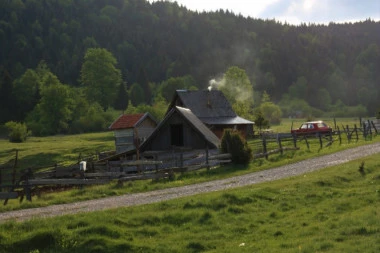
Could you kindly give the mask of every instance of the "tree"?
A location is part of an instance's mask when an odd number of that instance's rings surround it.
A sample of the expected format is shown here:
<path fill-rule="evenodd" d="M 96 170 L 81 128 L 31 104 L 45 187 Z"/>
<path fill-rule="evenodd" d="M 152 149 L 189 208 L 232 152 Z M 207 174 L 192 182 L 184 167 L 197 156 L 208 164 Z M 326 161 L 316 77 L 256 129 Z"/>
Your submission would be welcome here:
<path fill-rule="evenodd" d="M 120 84 L 119 85 L 119 90 L 117 94 L 117 96 L 115 100 L 114 107 L 115 109 L 124 111 L 128 106 L 129 100 L 128 94 L 126 90 L 126 84 L 122 83 Z"/>
<path fill-rule="evenodd" d="M 137 106 L 144 103 L 145 101 L 145 97 L 144 92 L 140 85 L 136 83 L 134 83 L 130 88 L 129 95 L 131 99 L 131 102 L 133 106 Z"/>
<path fill-rule="evenodd" d="M 144 92 L 145 99 L 145 103 L 149 105 L 151 104 L 152 100 L 152 93 L 150 88 L 149 83 L 145 69 L 142 67 L 141 67 L 138 74 L 137 78 L 137 82 L 142 88 Z"/>
<path fill-rule="evenodd" d="M 81 82 L 87 89 L 86 91 L 87 99 L 92 102 L 98 102 L 102 107 L 105 112 L 109 106 L 109 105 L 113 104 L 116 95 L 117 87 L 121 82 L 121 71 L 118 69 L 116 67 L 117 62 L 114 56 L 110 52 L 105 49 L 101 48 L 89 48 L 84 57 L 84 62 L 81 69 Z"/>
<path fill-rule="evenodd" d="M 24 123 L 20 123 L 12 121 L 5 123 L 5 127 L 8 129 L 9 133 L 9 141 L 12 142 L 25 142 L 29 134 L 27 127 Z"/>
<path fill-rule="evenodd" d="M 245 140 L 244 139 L 239 133 L 230 129 L 226 129 L 223 134 L 221 141 L 221 149 L 223 153 L 227 153 L 231 154 L 231 159 L 233 163 L 238 164 L 248 164 L 252 158 L 252 151 Z"/>
<path fill-rule="evenodd" d="M 21 77 L 13 82 L 13 95 L 15 99 L 17 108 L 16 117 L 21 120 L 25 118 L 26 114 L 33 110 L 33 109 L 39 101 L 40 97 L 39 91 L 41 84 L 40 79 L 37 73 L 33 69 L 28 69 Z"/>
<path fill-rule="evenodd" d="M 307 93 L 308 85 L 307 79 L 303 76 L 302 76 L 298 78 L 296 82 L 291 85 L 288 89 L 288 90 L 290 97 L 299 99 L 303 99 L 307 97 Z"/>
<path fill-rule="evenodd" d="M 166 101 L 171 101 L 176 90 L 181 89 L 196 89 L 194 85 L 195 83 L 194 79 L 192 76 L 186 75 L 188 76 L 178 77 L 172 77 L 161 83 L 159 89 L 159 95 L 166 99 Z"/>
<path fill-rule="evenodd" d="M 239 101 L 244 103 L 248 103 L 249 105 L 253 104 L 253 90 L 252 85 L 245 71 L 245 70 L 238 68 L 240 67 L 233 66 L 228 69 L 225 74 L 222 81 L 216 83 L 218 89 L 221 90 L 228 100 L 232 105 Z"/>
<path fill-rule="evenodd" d="M 0 81 L 0 123 L 4 123 L 12 117 L 11 114 L 11 109 L 14 105 L 12 99 L 12 78 L 10 74 L 7 70 L 3 70 L 2 77 Z"/>
<path fill-rule="evenodd" d="M 54 84 L 49 86 L 41 88 L 41 101 L 28 116 L 28 125 L 32 130 L 33 134 L 40 135 L 50 135 L 60 133 L 65 133 L 69 126 L 69 122 L 71 118 L 73 101 L 71 99 L 70 89 L 68 86 L 61 84 Z"/>

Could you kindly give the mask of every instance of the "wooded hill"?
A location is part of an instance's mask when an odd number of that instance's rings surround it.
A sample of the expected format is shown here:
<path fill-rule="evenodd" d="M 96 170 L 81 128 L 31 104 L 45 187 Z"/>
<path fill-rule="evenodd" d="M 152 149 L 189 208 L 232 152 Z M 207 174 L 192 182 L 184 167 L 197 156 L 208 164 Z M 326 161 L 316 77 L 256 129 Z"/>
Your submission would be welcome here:
<path fill-rule="evenodd" d="M 50 70 L 64 83 L 74 87 L 80 86 L 80 73 L 86 49 L 97 47 L 106 49 L 112 53 L 118 61 L 117 66 L 122 72 L 122 78 L 129 86 L 138 81 L 138 75 L 141 68 L 145 69 L 149 82 L 157 84 L 171 77 L 190 75 L 195 79 L 197 87 L 204 90 L 208 85 L 209 80 L 220 76 L 232 65 L 245 70 L 257 94 L 268 93 L 273 101 L 279 102 L 286 93 L 291 98 L 303 99 L 313 107 L 325 110 L 327 104 L 363 105 L 372 116 L 380 106 L 380 47 L 380 22 L 375 22 L 369 19 L 364 22 L 340 24 L 331 23 L 327 25 L 305 24 L 295 26 L 271 20 L 248 18 L 227 11 L 207 12 L 196 12 L 188 10 L 176 3 L 162 2 L 150 3 L 144 0 L 5 0 L 0 2 L 0 63 L 1 71 L 0 102 L 2 108 L 13 108 L 10 99 L 12 90 L 6 83 L 23 75 L 27 69 L 35 69 L 41 60 L 45 61 Z"/>

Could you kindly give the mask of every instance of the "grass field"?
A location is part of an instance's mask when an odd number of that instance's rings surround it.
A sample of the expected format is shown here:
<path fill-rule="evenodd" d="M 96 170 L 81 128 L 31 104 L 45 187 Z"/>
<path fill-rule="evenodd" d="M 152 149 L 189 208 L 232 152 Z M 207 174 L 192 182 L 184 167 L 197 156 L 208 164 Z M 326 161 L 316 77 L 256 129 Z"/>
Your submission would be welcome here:
<path fill-rule="evenodd" d="M 200 195 L 149 205 L 44 219 L 37 219 L 21 223 L 11 222 L 0 224 L 0 252 L 171 252 L 380 252 L 380 160 L 379 155 L 365 158 L 364 176 L 358 170 L 361 160 L 312 173 L 282 180 L 247 187 Z"/>
<path fill-rule="evenodd" d="M 307 149 L 305 143 L 299 143 L 300 150 L 296 151 L 287 151 L 282 155 L 278 154 L 270 156 L 268 160 L 264 159 L 257 159 L 253 161 L 247 166 L 228 165 L 210 171 L 202 170 L 190 173 L 176 175 L 175 179 L 171 181 L 167 180 L 153 181 L 138 181 L 124 185 L 123 187 L 117 186 L 116 181 L 106 185 L 87 187 L 83 189 L 75 188 L 68 191 L 56 193 L 43 193 L 40 197 L 34 196 L 32 202 L 24 201 L 20 204 L 18 200 L 9 200 L 7 205 L 0 205 L 0 212 L 35 207 L 41 207 L 56 204 L 68 203 L 79 201 L 131 193 L 141 192 L 185 185 L 226 178 L 230 177 L 267 169 L 278 166 L 321 155 L 327 154 L 359 145 L 367 144 L 373 141 L 380 141 L 379 137 L 375 137 L 372 141 L 366 141 L 361 138 L 358 142 L 354 141 L 349 143 L 345 138 L 340 146 L 338 143 L 322 149 L 319 148 L 319 141 L 310 142 L 310 149 Z M 33 137 L 27 140 L 27 142 L 18 144 L 8 142 L 7 140 L 0 140 L 0 164 L 13 158 L 15 153 L 13 149 L 18 149 L 18 168 L 36 167 L 47 165 L 51 166 L 56 163 L 63 164 L 70 164 L 78 162 L 79 155 L 85 156 L 89 154 L 93 154 L 97 151 L 104 151 L 114 149 L 114 141 L 112 132 L 101 133 L 47 137 L 41 138 Z M 292 121 L 285 119 L 282 124 L 284 128 L 290 128 Z M 345 124 L 353 125 L 354 120 L 345 119 L 339 121 Z"/>

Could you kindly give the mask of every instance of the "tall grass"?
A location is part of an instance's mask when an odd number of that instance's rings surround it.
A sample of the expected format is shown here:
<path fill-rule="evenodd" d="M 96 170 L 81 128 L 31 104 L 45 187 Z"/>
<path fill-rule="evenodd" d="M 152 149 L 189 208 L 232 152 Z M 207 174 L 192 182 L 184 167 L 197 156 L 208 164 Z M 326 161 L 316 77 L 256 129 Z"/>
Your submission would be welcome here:
<path fill-rule="evenodd" d="M 25 222 L 8 222 L 0 225 L 0 252 L 158 252 L 380 252 L 380 159 L 377 155 L 362 160 L 287 179 L 236 189 L 199 195 L 148 205 L 45 219 L 37 219 Z M 364 173 L 359 173 L 359 168 L 364 160 Z"/>

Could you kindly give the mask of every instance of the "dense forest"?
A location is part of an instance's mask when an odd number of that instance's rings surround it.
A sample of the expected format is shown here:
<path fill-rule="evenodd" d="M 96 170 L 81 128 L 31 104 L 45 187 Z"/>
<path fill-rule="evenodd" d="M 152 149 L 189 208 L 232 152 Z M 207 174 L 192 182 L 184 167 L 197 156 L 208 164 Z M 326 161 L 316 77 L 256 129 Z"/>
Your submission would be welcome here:
<path fill-rule="evenodd" d="M 99 107 L 106 112 L 110 107 L 118 109 L 131 105 L 135 107 L 142 105 L 153 107 L 159 102 L 165 104 L 171 95 L 164 95 L 173 88 L 207 89 L 211 79 L 219 80 L 233 65 L 245 72 L 253 90 L 252 107 L 259 106 L 264 97 L 280 107 L 284 116 L 296 116 L 304 111 L 315 116 L 330 112 L 330 116 L 344 116 L 345 112 L 357 113 L 361 116 L 374 116 L 380 107 L 380 23 L 369 19 L 361 22 L 340 24 L 332 23 L 328 25 L 306 24 L 295 26 L 271 20 L 249 18 L 226 11 L 208 12 L 193 12 L 176 3 L 162 1 L 151 3 L 144 0 L 2 0 L 0 7 L 0 124 L 13 120 L 29 122 L 28 127 L 44 124 L 51 120 L 43 119 L 43 114 L 56 115 L 57 121 L 44 132 L 39 128 L 40 134 L 51 134 L 68 131 L 75 132 L 75 123 L 80 130 L 86 120 L 93 117 Z M 97 66 L 97 79 L 110 86 L 89 89 L 93 82 L 89 71 Z M 51 108 L 54 101 L 56 108 L 62 108 L 56 100 L 47 98 L 62 95 L 61 104 L 72 104 L 58 113 Z M 73 104 L 74 100 L 88 99 L 88 104 Z M 100 65 L 109 64 L 108 72 Z M 99 106 L 95 108 L 91 102 L 98 102 Z"/>

